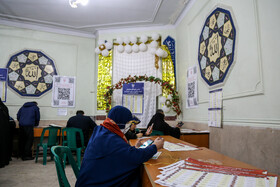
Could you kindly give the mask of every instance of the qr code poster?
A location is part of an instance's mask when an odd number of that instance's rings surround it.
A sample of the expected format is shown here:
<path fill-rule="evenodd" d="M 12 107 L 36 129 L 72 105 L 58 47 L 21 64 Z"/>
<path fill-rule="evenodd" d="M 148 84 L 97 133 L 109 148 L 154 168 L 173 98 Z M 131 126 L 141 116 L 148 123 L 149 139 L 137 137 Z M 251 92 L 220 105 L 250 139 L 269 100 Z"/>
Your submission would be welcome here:
<path fill-rule="evenodd" d="M 76 79 L 75 77 L 61 76 L 54 76 L 53 79 L 53 83 L 52 102 L 52 107 L 75 107 L 75 85 Z"/>
<path fill-rule="evenodd" d="M 187 75 L 187 84 L 186 89 L 187 87 L 186 94 L 187 94 L 186 98 L 186 108 L 194 108 L 198 107 L 197 88 L 197 66 L 193 66 L 193 67 L 188 68 Z"/>

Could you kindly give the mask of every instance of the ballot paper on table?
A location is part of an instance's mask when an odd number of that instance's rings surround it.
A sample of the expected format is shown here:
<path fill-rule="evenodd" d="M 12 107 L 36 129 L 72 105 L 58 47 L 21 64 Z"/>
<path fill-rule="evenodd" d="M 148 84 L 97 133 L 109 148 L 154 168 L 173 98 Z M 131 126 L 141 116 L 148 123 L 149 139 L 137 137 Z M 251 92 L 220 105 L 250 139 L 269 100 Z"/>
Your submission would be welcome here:
<path fill-rule="evenodd" d="M 50 124 L 49 126 L 56 127 L 62 127 L 64 126 L 54 124 Z"/>
<path fill-rule="evenodd" d="M 169 151 L 185 151 L 198 150 L 198 148 L 197 147 L 193 147 L 182 143 L 173 143 L 166 141 L 165 140 L 163 148 Z"/>
<path fill-rule="evenodd" d="M 157 152 L 157 153 L 153 155 L 152 159 L 158 159 L 158 158 L 162 152 Z"/>
<path fill-rule="evenodd" d="M 182 160 L 170 165 L 163 167 L 159 168 L 161 174 L 157 176 L 158 180 L 154 181 L 158 184 L 165 186 L 178 186 L 182 187 L 186 186 L 198 186 L 202 187 L 215 186 L 241 187 L 255 186 L 262 187 L 276 187 L 277 183 L 277 177 L 268 175 L 266 170 L 261 170 L 231 167 L 218 165 L 210 164 L 196 160 L 191 158 L 187 158 L 186 160 Z"/>

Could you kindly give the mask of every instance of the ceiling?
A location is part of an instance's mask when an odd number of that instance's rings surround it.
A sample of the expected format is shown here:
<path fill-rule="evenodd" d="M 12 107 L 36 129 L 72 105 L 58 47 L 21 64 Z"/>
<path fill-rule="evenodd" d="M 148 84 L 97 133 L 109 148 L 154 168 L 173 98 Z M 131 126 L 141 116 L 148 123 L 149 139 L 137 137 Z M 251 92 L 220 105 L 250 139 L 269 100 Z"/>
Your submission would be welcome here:
<path fill-rule="evenodd" d="M 70 34 L 88 37 L 94 37 L 99 32 L 104 30 L 121 29 L 147 27 L 174 26 L 182 14 L 190 7 L 194 0 L 90 0 L 86 6 L 78 5 L 78 8 L 72 8 L 69 4 L 69 0 L 0 0 L 0 24 L 54 32 L 59 32 L 65 34 Z"/>

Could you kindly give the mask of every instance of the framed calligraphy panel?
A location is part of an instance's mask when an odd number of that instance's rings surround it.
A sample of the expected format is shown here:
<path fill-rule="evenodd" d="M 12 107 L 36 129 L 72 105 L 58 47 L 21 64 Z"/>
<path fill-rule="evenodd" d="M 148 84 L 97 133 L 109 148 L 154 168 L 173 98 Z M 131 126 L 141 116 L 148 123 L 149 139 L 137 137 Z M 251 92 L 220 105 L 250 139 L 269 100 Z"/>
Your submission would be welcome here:
<path fill-rule="evenodd" d="M 55 75 L 57 75 L 56 69 L 53 61 L 43 53 L 39 51 L 24 50 L 12 56 L 9 60 L 7 65 L 8 71 L 8 86 L 22 96 L 38 97 L 52 89 L 53 77 Z"/>
<path fill-rule="evenodd" d="M 234 61 L 234 51 L 235 47 L 236 31 L 230 11 L 220 8 L 216 8 L 207 18 L 204 24 L 202 31 L 200 35 L 199 42 L 198 59 L 201 75 L 202 77 L 209 86 L 211 86 L 223 83 Z"/>

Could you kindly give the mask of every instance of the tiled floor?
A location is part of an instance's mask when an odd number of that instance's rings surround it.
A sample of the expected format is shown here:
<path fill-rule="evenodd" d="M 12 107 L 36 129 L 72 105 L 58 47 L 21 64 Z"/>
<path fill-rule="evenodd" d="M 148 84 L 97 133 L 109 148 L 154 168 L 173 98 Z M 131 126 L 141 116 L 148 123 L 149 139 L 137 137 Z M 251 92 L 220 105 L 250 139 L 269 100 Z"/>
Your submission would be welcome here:
<path fill-rule="evenodd" d="M 0 168 L 0 187 L 59 187 L 59 183 L 58 183 L 56 170 L 54 161 L 51 161 L 50 157 L 48 157 L 46 165 L 43 165 L 43 158 L 39 156 L 37 164 L 35 160 L 23 161 L 21 159 L 13 158 L 9 165 L 5 166 L 4 168 Z M 70 165 L 67 165 L 65 170 L 69 182 L 71 186 L 75 186 L 76 178 Z"/>

